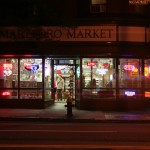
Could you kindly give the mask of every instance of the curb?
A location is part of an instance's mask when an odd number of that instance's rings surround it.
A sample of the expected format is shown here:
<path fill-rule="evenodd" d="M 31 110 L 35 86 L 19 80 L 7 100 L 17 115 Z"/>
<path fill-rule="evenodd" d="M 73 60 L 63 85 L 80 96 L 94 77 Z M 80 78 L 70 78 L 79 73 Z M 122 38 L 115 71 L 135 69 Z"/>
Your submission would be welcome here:
<path fill-rule="evenodd" d="M 105 120 L 91 119 L 80 119 L 65 117 L 67 118 L 46 118 L 30 117 L 24 117 L 26 118 L 18 117 L 2 117 L 1 116 L 0 121 L 23 121 L 34 122 L 32 121 L 37 122 L 50 122 L 63 123 L 67 123 L 71 122 L 76 123 L 150 123 L 150 120 L 117 120 L 119 119 L 115 120 L 116 119 L 110 120 L 112 119 L 108 120 L 109 119 Z"/>

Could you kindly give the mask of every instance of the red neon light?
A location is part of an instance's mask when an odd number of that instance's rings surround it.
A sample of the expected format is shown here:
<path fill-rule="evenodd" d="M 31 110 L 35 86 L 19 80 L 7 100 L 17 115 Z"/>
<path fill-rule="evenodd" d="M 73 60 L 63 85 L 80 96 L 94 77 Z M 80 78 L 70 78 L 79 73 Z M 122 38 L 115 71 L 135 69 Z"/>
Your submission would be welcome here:
<path fill-rule="evenodd" d="M 25 70 L 26 69 L 28 69 L 26 70 L 31 69 L 32 64 L 30 63 L 24 63 Z"/>
<path fill-rule="evenodd" d="M 95 66 L 95 62 L 89 62 L 88 61 L 87 66 Z"/>
<path fill-rule="evenodd" d="M 5 92 L 7 91 L 1 93 L 3 94 L 1 95 L 5 96 L 9 96 L 10 94 L 10 92 Z"/>

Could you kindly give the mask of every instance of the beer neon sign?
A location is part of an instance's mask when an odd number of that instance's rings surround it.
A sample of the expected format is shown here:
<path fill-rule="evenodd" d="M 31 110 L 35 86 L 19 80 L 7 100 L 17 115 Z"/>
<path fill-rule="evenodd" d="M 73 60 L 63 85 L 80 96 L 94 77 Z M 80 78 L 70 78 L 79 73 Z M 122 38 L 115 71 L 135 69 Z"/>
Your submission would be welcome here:
<path fill-rule="evenodd" d="M 96 65 L 95 62 L 89 62 L 88 61 L 87 66 L 95 66 Z"/>
<path fill-rule="evenodd" d="M 131 70 L 131 71 L 135 69 L 134 65 L 124 65 L 123 69 L 124 67 L 124 70 Z"/>
<path fill-rule="evenodd" d="M 35 71 L 39 69 L 39 65 L 35 63 L 24 63 L 24 68 L 29 71 Z"/>
<path fill-rule="evenodd" d="M 3 64 L 4 71 L 4 75 L 9 76 L 12 74 L 12 64 L 10 63 L 7 63 Z"/>

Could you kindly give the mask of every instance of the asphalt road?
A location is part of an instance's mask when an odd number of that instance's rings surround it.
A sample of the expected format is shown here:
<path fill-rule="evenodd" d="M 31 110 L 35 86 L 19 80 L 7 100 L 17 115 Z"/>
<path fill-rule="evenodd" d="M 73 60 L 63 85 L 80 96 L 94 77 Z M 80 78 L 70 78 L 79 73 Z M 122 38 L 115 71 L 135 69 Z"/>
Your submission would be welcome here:
<path fill-rule="evenodd" d="M 150 124 L 142 123 L 144 124 L 128 123 L 99 123 L 59 123 L 37 122 L 0 122 L 0 149 L 4 150 L 8 149 L 15 150 L 27 150 L 37 149 L 35 150 L 54 149 L 62 149 L 73 150 L 80 149 L 80 150 L 84 149 L 97 150 L 95 149 L 104 150 L 150 150 Z"/>

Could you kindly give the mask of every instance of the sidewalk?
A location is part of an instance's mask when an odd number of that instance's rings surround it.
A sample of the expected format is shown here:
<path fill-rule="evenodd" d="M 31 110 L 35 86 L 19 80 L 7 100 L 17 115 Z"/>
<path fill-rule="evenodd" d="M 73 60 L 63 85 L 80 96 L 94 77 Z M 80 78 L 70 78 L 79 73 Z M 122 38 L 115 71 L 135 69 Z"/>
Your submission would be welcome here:
<path fill-rule="evenodd" d="M 67 111 L 65 107 L 64 108 L 64 103 L 58 103 L 54 105 L 44 109 L 24 109 L 4 108 L 0 108 L 0 121 L 12 120 L 29 121 L 43 121 L 66 122 L 70 121 L 75 122 L 98 122 L 96 123 L 105 122 L 146 122 L 146 123 L 150 122 L 150 111 L 146 111 L 130 112 L 115 112 L 97 111 L 93 111 L 79 110 L 73 107 L 72 111 L 73 113 L 73 117 L 69 118 L 67 116 Z"/>

